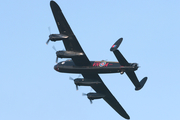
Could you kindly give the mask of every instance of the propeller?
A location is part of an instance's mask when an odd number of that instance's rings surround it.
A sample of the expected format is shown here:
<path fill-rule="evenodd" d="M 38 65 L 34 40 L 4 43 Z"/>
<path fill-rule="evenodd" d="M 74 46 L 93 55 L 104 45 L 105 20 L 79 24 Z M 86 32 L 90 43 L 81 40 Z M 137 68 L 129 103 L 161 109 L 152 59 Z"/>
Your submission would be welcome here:
<path fill-rule="evenodd" d="M 55 46 L 51 47 L 57 52 L 57 51 L 55 47 Z M 58 57 L 57 57 L 56 58 L 56 63 L 58 63 Z M 56 57 L 57 55 L 56 53 Z"/>
<path fill-rule="evenodd" d="M 75 81 L 73 80 L 76 80 L 71 77 L 69 77 L 69 79 Z M 78 85 L 76 85 L 76 89 L 78 92 Z"/>
<path fill-rule="evenodd" d="M 52 28 L 48 27 L 49 32 L 51 35 L 51 29 Z"/>
<path fill-rule="evenodd" d="M 87 96 L 87 94 L 86 93 L 82 93 L 82 96 Z"/>
<path fill-rule="evenodd" d="M 76 80 L 71 77 L 69 77 L 69 79 L 74 81 L 75 82 L 74 80 Z M 74 84 L 76 85 L 76 90 L 78 90 L 78 85 Z M 80 78 L 81 74 L 79 74 L 77 78 Z"/>
<path fill-rule="evenodd" d="M 50 33 L 49 38 L 46 43 L 47 46 L 50 40 L 51 31 L 50 27 L 48 27 L 49 33 Z"/>
<path fill-rule="evenodd" d="M 56 46 L 51 47 L 56 51 L 57 51 L 55 47 Z"/>
<path fill-rule="evenodd" d="M 81 76 L 81 74 L 79 74 L 77 78 L 80 78 Z M 69 77 L 70 80 L 75 80 L 71 77 Z"/>
<path fill-rule="evenodd" d="M 87 96 L 87 94 L 83 93 L 82 92 L 82 96 Z M 92 99 L 87 98 L 89 99 L 91 104 L 92 104 Z"/>
<path fill-rule="evenodd" d="M 47 46 L 50 40 L 49 38 L 46 43 Z"/>
<path fill-rule="evenodd" d="M 92 105 L 92 100 L 90 98 L 90 102 Z"/>

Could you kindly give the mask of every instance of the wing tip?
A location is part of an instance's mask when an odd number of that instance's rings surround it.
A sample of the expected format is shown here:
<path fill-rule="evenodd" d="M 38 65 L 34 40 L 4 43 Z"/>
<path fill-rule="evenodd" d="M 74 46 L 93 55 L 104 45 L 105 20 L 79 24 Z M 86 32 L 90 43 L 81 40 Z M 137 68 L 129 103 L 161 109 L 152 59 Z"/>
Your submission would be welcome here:
<path fill-rule="evenodd" d="M 130 118 L 131 117 L 127 114 L 126 116 L 122 116 L 126 119 L 129 120 Z"/>
<path fill-rule="evenodd" d="M 50 2 L 50 4 L 52 4 L 56 3 L 57 4 L 56 2 L 52 0 Z"/>
<path fill-rule="evenodd" d="M 61 12 L 61 10 L 59 6 L 55 1 L 51 0 L 50 3 L 51 8 L 60 9 Z"/>
<path fill-rule="evenodd" d="M 120 115 L 126 119 L 130 119 L 130 117 L 126 112 L 122 115 L 122 114 Z"/>

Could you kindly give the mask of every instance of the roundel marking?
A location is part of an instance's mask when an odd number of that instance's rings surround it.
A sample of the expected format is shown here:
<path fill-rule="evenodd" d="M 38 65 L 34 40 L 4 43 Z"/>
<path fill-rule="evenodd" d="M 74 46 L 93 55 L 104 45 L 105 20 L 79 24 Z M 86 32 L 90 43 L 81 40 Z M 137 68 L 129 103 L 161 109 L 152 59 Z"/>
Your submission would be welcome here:
<path fill-rule="evenodd" d="M 102 62 L 98 65 L 101 67 L 102 67 L 107 64 L 106 63 L 106 62 Z"/>
<path fill-rule="evenodd" d="M 113 45 L 112 48 L 116 47 L 118 45 Z"/>

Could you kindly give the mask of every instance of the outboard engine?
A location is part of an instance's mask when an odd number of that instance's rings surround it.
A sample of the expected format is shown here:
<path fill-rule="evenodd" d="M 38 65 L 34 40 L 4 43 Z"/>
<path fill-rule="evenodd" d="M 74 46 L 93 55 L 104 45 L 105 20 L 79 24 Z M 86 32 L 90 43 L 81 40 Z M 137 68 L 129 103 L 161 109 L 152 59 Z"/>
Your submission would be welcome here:
<path fill-rule="evenodd" d="M 45 43 L 48 44 L 50 40 L 55 42 L 56 41 L 67 39 L 69 36 L 62 34 L 50 34 L 49 37 L 48 41 Z"/>
<path fill-rule="evenodd" d="M 100 99 L 105 97 L 106 96 L 100 93 L 95 93 L 91 92 L 87 94 L 83 94 L 83 95 L 87 95 L 87 97 L 90 101 L 92 105 L 92 100 L 96 99 Z"/>

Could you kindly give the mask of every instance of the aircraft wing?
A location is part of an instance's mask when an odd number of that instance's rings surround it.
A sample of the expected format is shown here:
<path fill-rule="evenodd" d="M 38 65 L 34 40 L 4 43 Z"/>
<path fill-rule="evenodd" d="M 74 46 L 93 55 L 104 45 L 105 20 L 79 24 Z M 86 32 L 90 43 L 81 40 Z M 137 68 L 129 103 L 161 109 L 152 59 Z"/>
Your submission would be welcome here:
<path fill-rule="evenodd" d="M 79 43 L 76 38 L 76 37 L 71 29 L 62 12 L 60 8 L 56 2 L 52 1 L 50 1 L 50 5 L 56 22 L 57 26 L 59 30 L 60 34 L 67 35 L 68 37 L 68 39 L 63 40 L 64 45 L 66 50 L 69 51 L 80 52 L 84 54 L 82 55 L 77 57 L 73 57 L 72 59 L 74 63 L 78 66 L 91 66 L 91 64 L 89 60 L 85 54 Z"/>
<path fill-rule="evenodd" d="M 101 82 L 101 84 L 99 84 L 91 86 L 97 93 L 101 93 L 102 94 L 106 96 L 103 98 L 116 112 L 123 117 L 127 119 L 131 119 L 130 118 L 129 116 L 123 108 L 112 94 L 106 86 L 101 79 L 98 74 L 94 73 L 95 74 L 82 74 L 84 78 L 95 80 Z"/>

